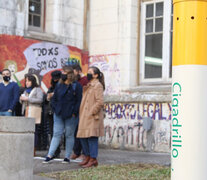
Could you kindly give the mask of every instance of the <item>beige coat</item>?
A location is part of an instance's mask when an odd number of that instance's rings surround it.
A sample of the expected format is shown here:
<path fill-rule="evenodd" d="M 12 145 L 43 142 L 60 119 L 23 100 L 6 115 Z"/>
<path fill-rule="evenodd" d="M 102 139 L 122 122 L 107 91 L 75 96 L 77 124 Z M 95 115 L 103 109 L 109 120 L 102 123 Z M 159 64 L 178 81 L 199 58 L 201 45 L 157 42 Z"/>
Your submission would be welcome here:
<path fill-rule="evenodd" d="M 80 108 L 79 119 L 79 125 L 78 130 L 77 137 L 82 138 L 86 138 L 96 136 L 94 137 L 104 136 L 104 132 L 103 115 L 103 107 L 104 103 L 103 96 L 103 87 L 99 80 L 95 79 L 86 86 L 83 89 L 83 95 L 81 104 Z"/>

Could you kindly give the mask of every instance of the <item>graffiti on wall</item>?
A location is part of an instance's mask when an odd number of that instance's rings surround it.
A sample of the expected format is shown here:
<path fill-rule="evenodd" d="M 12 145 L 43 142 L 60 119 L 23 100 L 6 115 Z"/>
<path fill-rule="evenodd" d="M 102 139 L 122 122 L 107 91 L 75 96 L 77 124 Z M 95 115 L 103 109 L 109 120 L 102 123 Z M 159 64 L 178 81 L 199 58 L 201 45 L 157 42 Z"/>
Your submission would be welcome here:
<path fill-rule="evenodd" d="M 106 103 L 104 106 L 105 113 L 107 118 L 110 119 L 115 119 L 140 120 L 144 118 L 142 117 L 149 117 L 154 120 L 171 120 L 171 107 L 170 103 L 130 103 L 126 104 L 118 103 Z"/>
<path fill-rule="evenodd" d="M 126 124 L 128 125 L 121 123 L 122 124 L 114 123 L 112 126 L 110 122 L 107 122 L 107 120 L 105 120 L 105 135 L 101 140 L 102 143 L 109 144 L 119 144 L 117 145 L 123 148 L 127 145 L 132 146 L 134 145 L 138 147 L 139 148 L 145 148 L 144 141 L 143 142 L 144 135 L 145 129 L 144 131 L 142 121 L 137 122 L 133 124 Z"/>
<path fill-rule="evenodd" d="M 106 55 L 94 55 L 89 57 L 89 60 L 90 66 L 95 66 L 99 68 L 104 74 L 105 78 L 105 86 L 106 84 L 105 94 L 119 94 L 120 92 L 120 88 L 119 90 L 120 84 L 120 70 L 118 65 L 116 61 L 116 60 L 119 55 L 117 54 L 108 54 Z"/>
<path fill-rule="evenodd" d="M 16 81 L 20 86 L 24 84 L 24 75 L 28 73 L 36 74 L 41 85 L 42 89 L 46 91 L 50 84 L 50 75 L 52 71 L 60 69 L 64 66 L 67 65 L 80 64 L 82 67 L 84 73 L 86 73 L 88 68 L 88 52 L 85 52 L 78 48 L 55 43 L 43 42 L 35 40 L 27 39 L 20 36 L 0 35 L 0 70 L 6 68 L 10 69 L 12 73 L 12 80 Z"/>
<path fill-rule="evenodd" d="M 100 138 L 100 143 L 111 147 L 127 149 L 128 148 L 144 150 L 157 151 L 161 151 L 168 152 L 170 149 L 170 142 L 171 110 L 171 105 L 168 103 L 130 103 L 126 104 L 122 103 L 108 103 L 104 105 L 105 116 L 104 125 L 105 129 L 105 133 L 104 137 Z M 152 128 L 148 131 L 144 126 L 144 122 L 146 118 L 150 118 L 152 120 L 153 124 Z"/>

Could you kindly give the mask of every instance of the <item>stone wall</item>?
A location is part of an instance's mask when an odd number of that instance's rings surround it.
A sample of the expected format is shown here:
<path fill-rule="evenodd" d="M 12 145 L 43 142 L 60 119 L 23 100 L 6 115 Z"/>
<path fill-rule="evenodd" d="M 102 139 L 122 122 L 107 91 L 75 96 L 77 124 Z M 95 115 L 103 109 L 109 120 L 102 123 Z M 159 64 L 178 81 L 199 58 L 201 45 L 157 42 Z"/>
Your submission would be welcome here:
<path fill-rule="evenodd" d="M 0 25 L 0 34 L 21 35 L 20 36 L 24 35 L 25 25 L 26 18 L 27 14 L 27 9 L 28 5 L 27 1 L 23 0 L 15 0 L 17 1 L 12 0 L 8 1 L 0 0 L 0 12 L 1 16 Z"/>
<path fill-rule="evenodd" d="M 106 86 L 106 90 L 105 94 L 116 94 L 120 93 L 121 89 L 126 88 L 132 87 L 137 85 L 138 75 L 138 70 L 137 57 L 138 53 L 137 49 L 138 39 L 138 16 L 139 10 L 138 5 L 138 1 L 132 0 L 103 0 L 91 0 L 90 7 L 90 33 L 89 44 L 90 64 L 98 66 L 105 74 Z"/>
<path fill-rule="evenodd" d="M 81 49 L 83 48 L 83 41 L 84 7 L 84 1 L 80 0 L 52 0 L 46 1 L 45 13 L 44 22 L 45 20 L 43 31 L 36 31 L 29 29 L 28 22 L 28 15 L 29 1 L 21 0 L 10 0 L 8 1 L 0 0 L 0 12 L 1 16 L 0 25 L 0 34 L 14 35 L 21 36 L 34 39 L 43 40 L 65 44 L 77 47 Z"/>
<path fill-rule="evenodd" d="M 165 152 L 169 152 L 171 144 L 170 145 L 171 113 L 171 103 L 151 103 L 147 102 L 143 103 L 139 102 L 137 103 L 106 103 L 104 107 L 105 113 L 105 118 L 104 123 L 105 129 L 105 133 L 104 137 L 100 138 L 100 143 L 105 146 L 113 148 L 124 149 L 137 150 L 146 151 Z"/>

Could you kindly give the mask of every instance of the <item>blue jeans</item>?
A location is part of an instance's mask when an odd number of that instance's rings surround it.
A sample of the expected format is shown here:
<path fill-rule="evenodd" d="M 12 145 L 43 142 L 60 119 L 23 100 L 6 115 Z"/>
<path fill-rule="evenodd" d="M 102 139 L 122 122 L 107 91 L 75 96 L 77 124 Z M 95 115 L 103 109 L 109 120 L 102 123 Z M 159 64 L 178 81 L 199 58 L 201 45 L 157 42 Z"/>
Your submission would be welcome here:
<path fill-rule="evenodd" d="M 68 119 L 64 120 L 61 117 L 54 114 L 54 122 L 53 131 L 53 135 L 49 150 L 48 155 L 48 156 L 53 157 L 54 154 L 60 143 L 62 135 L 64 132 L 65 129 L 65 139 L 66 137 L 65 145 L 66 149 L 65 154 L 65 158 L 68 158 L 69 160 L 70 155 L 71 155 L 74 143 L 74 133 L 78 123 L 78 117 L 72 117 Z"/>
<path fill-rule="evenodd" d="M 0 112 L 0 116 L 12 116 L 12 112 L 4 111 L 6 112 Z"/>
<path fill-rule="evenodd" d="M 97 158 L 98 154 L 98 137 L 90 137 L 88 138 L 82 138 L 80 139 L 81 141 L 82 146 L 84 155 L 89 156 L 92 158 Z"/>

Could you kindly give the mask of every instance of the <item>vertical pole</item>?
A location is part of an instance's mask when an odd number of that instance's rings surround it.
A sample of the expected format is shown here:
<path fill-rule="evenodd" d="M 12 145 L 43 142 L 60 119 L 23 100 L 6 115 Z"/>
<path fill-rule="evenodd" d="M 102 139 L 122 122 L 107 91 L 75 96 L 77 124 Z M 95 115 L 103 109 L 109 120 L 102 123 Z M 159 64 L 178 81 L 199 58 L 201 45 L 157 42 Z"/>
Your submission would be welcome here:
<path fill-rule="evenodd" d="M 207 180 L 207 0 L 174 0 L 174 17 L 173 21 L 174 25 L 173 30 L 174 30 L 173 37 L 173 65 L 172 88 L 172 120 L 171 143 L 171 159 L 172 163 L 171 172 L 171 180 L 193 180 L 197 179 L 202 180 Z"/>

